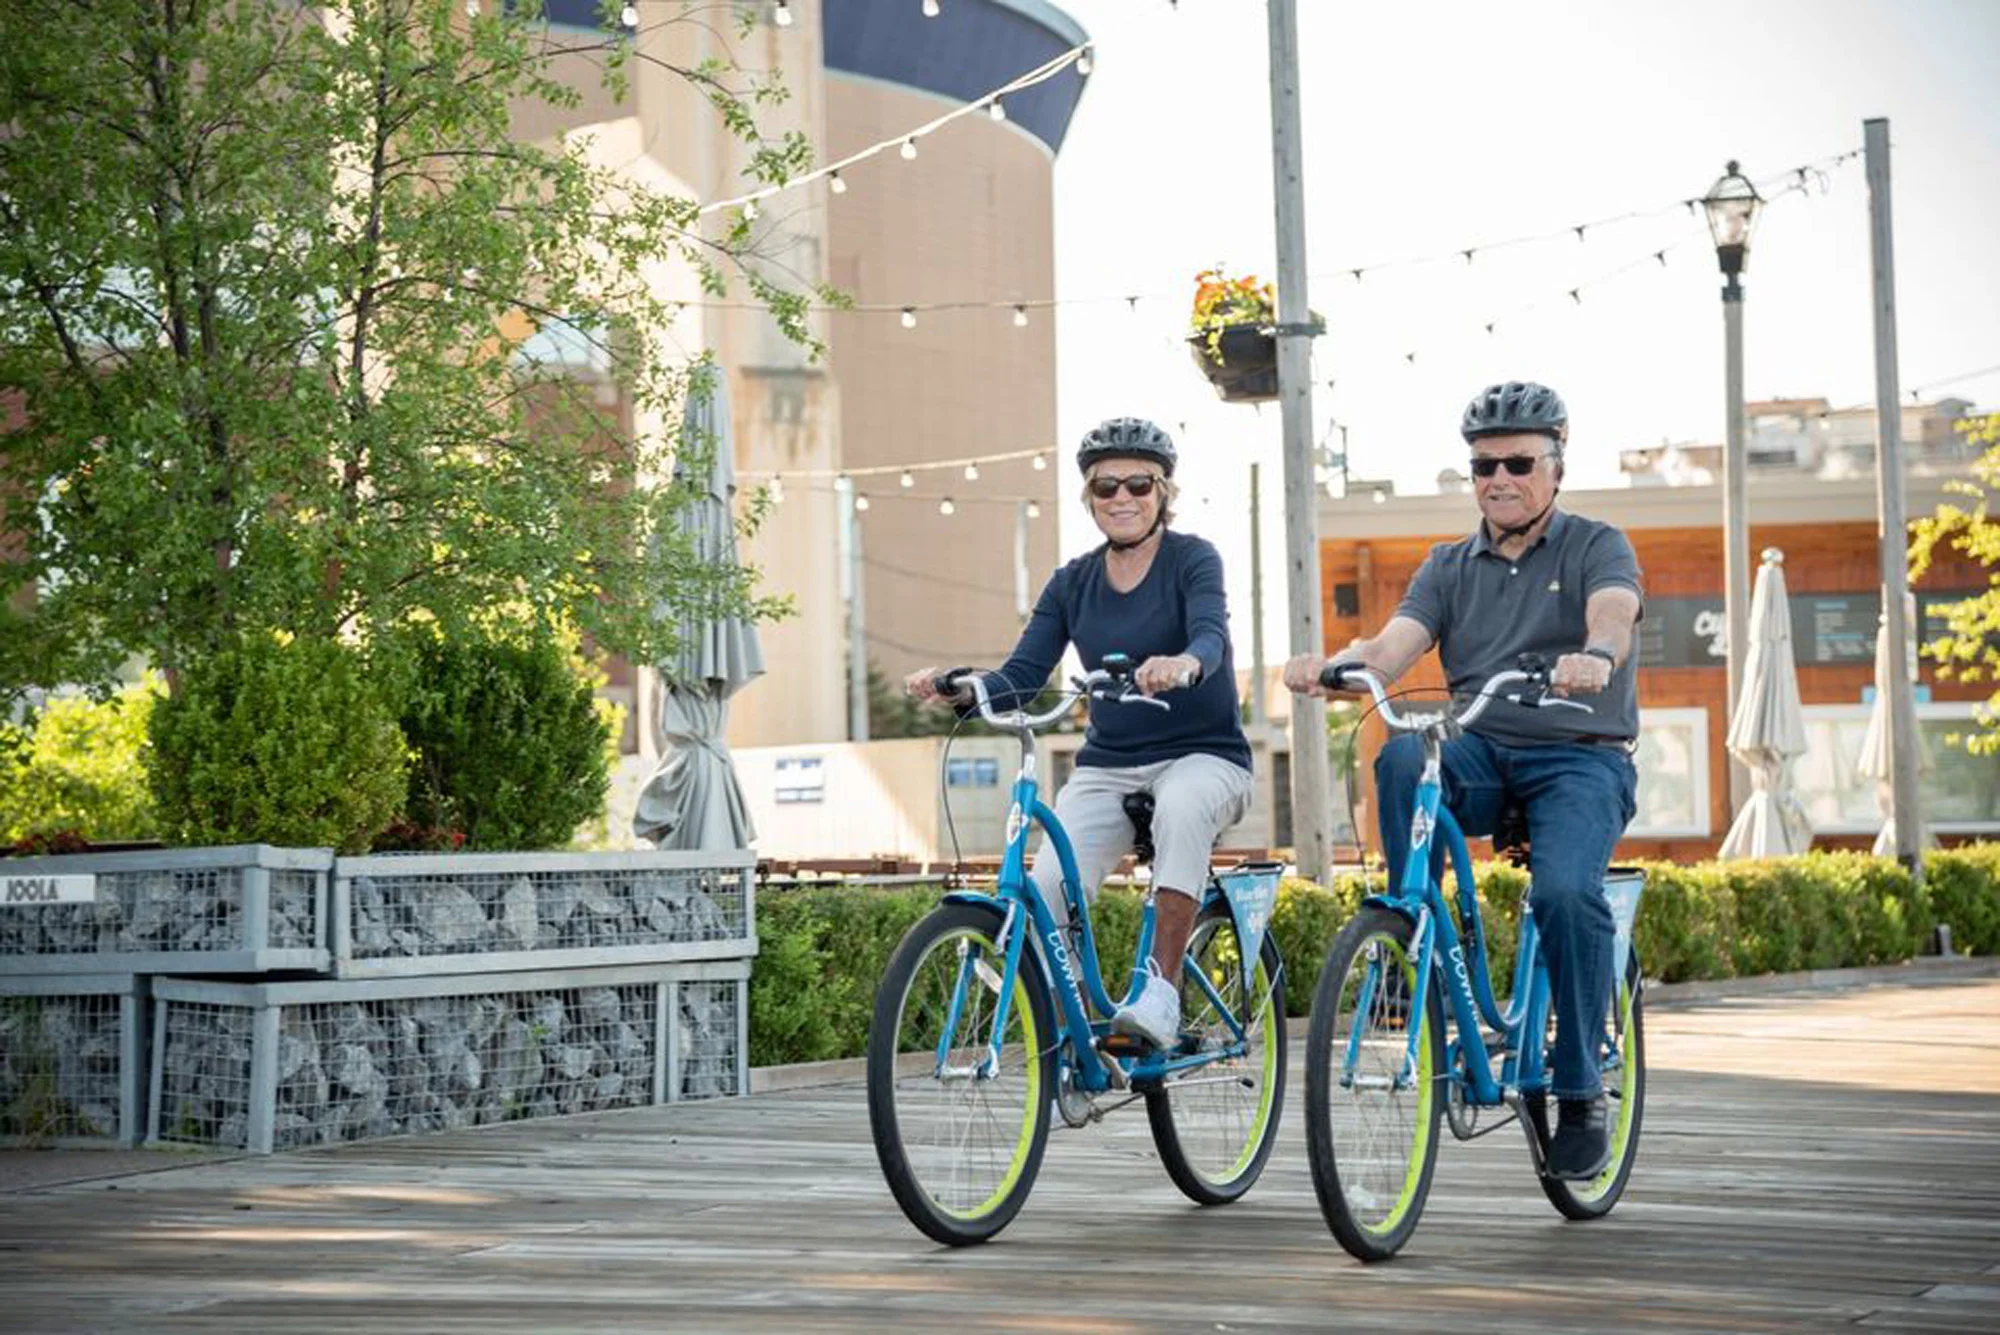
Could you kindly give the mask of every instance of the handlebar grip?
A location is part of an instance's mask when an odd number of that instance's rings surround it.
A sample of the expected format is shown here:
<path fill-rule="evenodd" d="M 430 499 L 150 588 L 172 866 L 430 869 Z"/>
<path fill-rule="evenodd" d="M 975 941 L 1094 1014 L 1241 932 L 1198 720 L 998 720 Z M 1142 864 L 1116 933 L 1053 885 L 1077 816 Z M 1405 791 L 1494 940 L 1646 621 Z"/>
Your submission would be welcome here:
<path fill-rule="evenodd" d="M 1353 689 L 1344 680 L 1348 672 L 1366 666 L 1353 660 L 1329 662 L 1321 671 L 1318 682 L 1323 689 L 1342 691 Z"/>
<path fill-rule="evenodd" d="M 976 668 L 961 666 L 949 669 L 935 675 L 932 680 L 933 690 L 941 696 L 953 696 L 957 694 L 961 683 L 966 679 L 976 675 Z"/>

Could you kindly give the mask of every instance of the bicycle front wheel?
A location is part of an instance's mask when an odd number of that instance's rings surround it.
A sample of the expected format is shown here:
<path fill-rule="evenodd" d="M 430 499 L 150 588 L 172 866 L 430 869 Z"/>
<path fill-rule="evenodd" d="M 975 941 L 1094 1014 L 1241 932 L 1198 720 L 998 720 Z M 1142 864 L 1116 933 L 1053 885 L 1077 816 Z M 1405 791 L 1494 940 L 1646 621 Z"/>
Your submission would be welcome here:
<path fill-rule="evenodd" d="M 1267 934 L 1246 989 L 1234 919 L 1225 906 L 1215 904 L 1197 918 L 1181 973 L 1182 1041 L 1177 1053 L 1219 1053 L 1240 1046 L 1231 1018 L 1244 1030 L 1241 1051 L 1177 1073 L 1147 1093 L 1147 1109 L 1155 1144 L 1170 1178 L 1188 1198 L 1203 1205 L 1229 1204 L 1245 1194 L 1261 1174 L 1275 1142 L 1285 1089 L 1287 1040 L 1281 956 Z"/>
<path fill-rule="evenodd" d="M 1442 1006 L 1437 989 L 1416 975 L 1413 923 L 1396 911 L 1367 906 L 1341 930 L 1330 949 L 1315 991 L 1307 1058 L 1307 1133 L 1310 1168 L 1322 1212 L 1336 1237 L 1351 1254 L 1364 1261 L 1387 1260 L 1407 1242 L 1421 1216 L 1435 1164 L 1445 1071 Z M 1411 1025 L 1418 1025 L 1413 1051 Z"/>
<path fill-rule="evenodd" d="M 1032 950 L 1024 950 L 1010 996 L 996 1064 L 991 1058 L 1005 961 L 996 944 L 1003 916 L 984 904 L 945 904 L 912 927 L 892 957 L 877 993 L 866 1059 L 871 1131 L 880 1164 L 897 1202 L 915 1227 L 941 1243 L 959 1246 L 985 1241 L 1003 1229 L 1019 1211 L 1033 1185 L 1046 1145 L 1054 1080 L 1054 1032 L 1047 989 Z"/>
<path fill-rule="evenodd" d="M 1590 1181 L 1564 1181 L 1542 1176 L 1541 1185 L 1550 1202 L 1569 1220 L 1591 1220 L 1608 1214 L 1621 1197 L 1635 1164 L 1643 1117 L 1646 1085 L 1641 967 L 1635 950 L 1613 998 L 1610 1030 L 1602 1046 L 1601 1072 L 1606 1096 L 1611 1156 L 1605 1168 Z"/>

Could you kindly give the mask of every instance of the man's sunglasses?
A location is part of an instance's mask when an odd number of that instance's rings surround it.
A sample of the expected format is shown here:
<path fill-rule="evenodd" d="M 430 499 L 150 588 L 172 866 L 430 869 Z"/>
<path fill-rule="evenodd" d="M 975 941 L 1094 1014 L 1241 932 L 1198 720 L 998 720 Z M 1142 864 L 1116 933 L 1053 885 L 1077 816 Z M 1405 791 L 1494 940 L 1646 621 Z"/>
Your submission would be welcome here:
<path fill-rule="evenodd" d="M 1159 480 L 1155 474 L 1141 472 L 1125 476 L 1098 475 L 1090 479 L 1088 485 L 1091 494 L 1098 499 L 1109 499 L 1115 496 L 1122 487 L 1131 497 L 1142 498 L 1152 494 Z"/>
<path fill-rule="evenodd" d="M 1531 456 L 1514 455 L 1501 457 L 1473 457 L 1470 462 L 1472 474 L 1479 478 L 1490 478 L 1503 466 L 1511 476 L 1524 477 L 1531 473 L 1544 456 Z"/>

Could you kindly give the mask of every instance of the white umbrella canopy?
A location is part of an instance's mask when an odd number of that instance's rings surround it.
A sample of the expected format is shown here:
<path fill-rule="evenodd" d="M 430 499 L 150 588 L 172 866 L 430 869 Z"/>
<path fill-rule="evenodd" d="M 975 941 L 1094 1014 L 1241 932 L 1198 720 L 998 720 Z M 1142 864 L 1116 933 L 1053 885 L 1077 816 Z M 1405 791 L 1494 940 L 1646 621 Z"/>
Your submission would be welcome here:
<path fill-rule="evenodd" d="M 755 628 L 738 617 L 690 617 L 682 621 L 678 657 L 657 666 L 662 686 L 654 725 L 662 756 L 638 797 L 633 818 L 633 834 L 662 848 L 717 851 L 747 848 L 756 835 L 725 742 L 730 697 L 766 670 Z M 710 459 L 708 492 L 689 514 L 699 551 L 708 562 L 735 564 L 737 556 L 734 510 L 735 476 L 726 383 L 719 370 L 710 386 L 689 399 L 682 426 L 683 455 Z"/>
<path fill-rule="evenodd" d="M 1753 595 L 1744 675 L 1726 741 L 1729 751 L 1749 769 L 1753 791 L 1731 825 L 1718 854 L 1724 858 L 1772 857 L 1804 852 L 1810 847 L 1812 832 L 1809 819 L 1791 789 L 1790 770 L 1795 759 L 1806 752 L 1807 742 L 1791 641 L 1789 601 L 1783 571 L 1783 553 L 1774 548 L 1764 552 Z"/>
<path fill-rule="evenodd" d="M 1873 845 L 1874 854 L 1888 856 L 1895 854 L 1897 843 L 1894 819 L 1893 760 L 1889 690 L 1893 661 L 1885 613 L 1878 628 L 1874 676 L 1875 694 L 1856 767 L 1857 775 L 1877 781 L 1877 801 L 1884 823 Z M 1918 769 L 1922 773 L 1930 768 L 1921 730 L 1917 734 Z M 1914 595 L 1905 593 L 1906 626 L 1917 626 Z M 1906 666 L 1913 683 L 1917 677 L 1913 641 Z M 1919 829 L 1917 845 L 1925 848 L 1932 844 L 1928 829 Z"/>

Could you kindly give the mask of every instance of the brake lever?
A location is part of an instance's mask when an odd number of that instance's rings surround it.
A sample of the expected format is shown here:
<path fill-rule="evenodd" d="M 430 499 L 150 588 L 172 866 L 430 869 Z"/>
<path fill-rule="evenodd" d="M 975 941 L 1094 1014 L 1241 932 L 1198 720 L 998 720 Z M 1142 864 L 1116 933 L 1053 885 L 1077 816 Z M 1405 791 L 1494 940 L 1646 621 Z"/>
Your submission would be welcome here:
<path fill-rule="evenodd" d="M 1544 687 L 1531 704 L 1525 697 L 1527 692 L 1517 693 L 1504 697 L 1511 703 L 1533 708 L 1569 708 L 1588 713 L 1595 713 L 1594 708 L 1587 704 L 1561 697 L 1551 696 Z"/>

